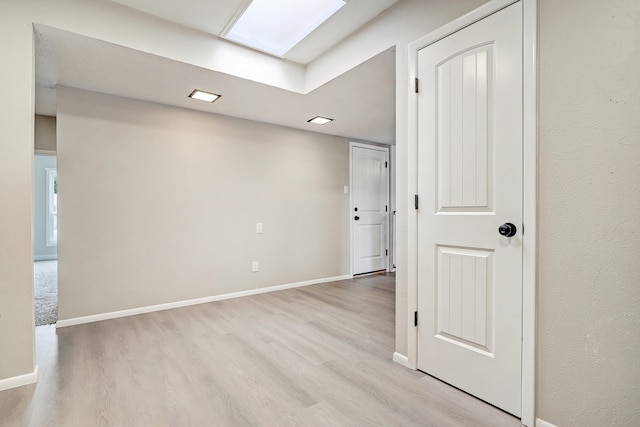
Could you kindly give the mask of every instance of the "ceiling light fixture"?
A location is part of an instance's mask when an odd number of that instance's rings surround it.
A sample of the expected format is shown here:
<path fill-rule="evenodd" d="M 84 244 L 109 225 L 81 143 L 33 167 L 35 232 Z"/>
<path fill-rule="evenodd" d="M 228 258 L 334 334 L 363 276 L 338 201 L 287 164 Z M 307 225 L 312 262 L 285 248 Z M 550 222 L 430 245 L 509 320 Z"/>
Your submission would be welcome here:
<path fill-rule="evenodd" d="M 343 0 L 253 0 L 241 15 L 221 36 L 230 40 L 281 57 L 347 3 Z"/>
<path fill-rule="evenodd" d="M 191 92 L 190 96 L 188 97 L 195 99 L 211 103 L 215 102 L 217 99 L 221 97 L 221 95 L 216 94 L 196 89 Z"/>
<path fill-rule="evenodd" d="M 320 116 L 317 116 L 313 118 L 308 120 L 307 122 L 316 124 L 321 125 L 327 124 L 328 123 L 334 120 L 334 119 L 324 117 Z"/>

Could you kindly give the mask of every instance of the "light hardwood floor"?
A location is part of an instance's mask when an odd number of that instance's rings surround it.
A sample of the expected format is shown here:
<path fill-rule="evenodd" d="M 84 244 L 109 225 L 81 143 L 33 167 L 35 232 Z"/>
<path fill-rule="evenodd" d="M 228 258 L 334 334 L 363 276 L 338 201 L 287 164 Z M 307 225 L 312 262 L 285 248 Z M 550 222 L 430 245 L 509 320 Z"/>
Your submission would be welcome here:
<path fill-rule="evenodd" d="M 36 329 L 40 378 L 37 384 L 0 392 L 0 425 L 42 427 L 147 426 L 520 426 L 519 420 L 423 373 L 406 369 L 391 361 L 394 348 L 394 309 L 395 291 L 393 275 L 375 275 L 360 278 L 59 329 L 47 325 Z"/>

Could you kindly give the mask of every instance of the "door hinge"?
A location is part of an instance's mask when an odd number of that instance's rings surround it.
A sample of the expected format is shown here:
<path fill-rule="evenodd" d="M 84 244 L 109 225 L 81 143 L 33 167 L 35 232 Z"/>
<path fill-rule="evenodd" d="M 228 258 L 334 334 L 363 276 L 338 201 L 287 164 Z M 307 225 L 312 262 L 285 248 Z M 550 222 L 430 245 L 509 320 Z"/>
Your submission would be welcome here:
<path fill-rule="evenodd" d="M 418 325 L 418 313 L 416 310 L 414 313 L 414 326 L 417 327 Z"/>
<path fill-rule="evenodd" d="M 415 83 L 414 81 L 415 87 L 415 93 L 419 93 L 419 80 L 416 76 L 415 78 Z"/>
<path fill-rule="evenodd" d="M 385 252 L 385 256 L 388 256 L 388 249 L 386 249 Z"/>
<path fill-rule="evenodd" d="M 418 210 L 418 197 L 417 193 L 414 197 L 414 202 L 415 210 Z"/>

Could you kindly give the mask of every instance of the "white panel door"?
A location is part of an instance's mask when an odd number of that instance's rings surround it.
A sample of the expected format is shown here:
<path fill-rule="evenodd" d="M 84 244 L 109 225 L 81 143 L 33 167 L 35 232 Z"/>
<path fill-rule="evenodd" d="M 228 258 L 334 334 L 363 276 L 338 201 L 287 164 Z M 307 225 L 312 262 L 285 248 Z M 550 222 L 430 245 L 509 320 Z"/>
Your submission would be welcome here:
<path fill-rule="evenodd" d="M 388 154 L 387 150 L 357 146 L 351 146 L 352 172 L 352 213 L 353 249 L 353 274 L 360 274 L 383 270 L 387 269 L 387 257 L 388 199 L 387 178 Z"/>
<path fill-rule="evenodd" d="M 418 183 L 420 206 L 418 213 L 418 368 L 517 416 L 521 414 L 522 261 L 522 116 L 522 7 L 516 3 L 419 51 L 418 62 L 420 89 L 418 104 Z M 507 237 L 499 232 L 500 225 L 510 222 L 518 228 L 514 236 Z"/>

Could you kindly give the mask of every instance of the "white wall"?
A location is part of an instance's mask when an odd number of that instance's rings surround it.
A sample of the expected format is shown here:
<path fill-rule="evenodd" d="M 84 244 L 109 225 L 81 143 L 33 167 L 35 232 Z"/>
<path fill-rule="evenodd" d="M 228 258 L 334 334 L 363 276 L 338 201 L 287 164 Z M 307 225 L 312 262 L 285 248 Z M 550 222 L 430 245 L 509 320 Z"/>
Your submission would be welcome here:
<path fill-rule="evenodd" d="M 47 246 L 46 242 L 47 205 L 47 177 L 46 168 L 56 168 L 56 159 L 55 155 L 40 155 L 36 154 L 34 158 L 34 196 L 33 205 L 34 209 L 33 216 L 33 232 L 34 254 L 34 260 L 52 260 L 57 258 L 57 245 Z"/>
<path fill-rule="evenodd" d="M 60 87 L 58 99 L 59 258 L 59 316 L 61 320 L 140 307 L 349 274 L 349 200 L 342 190 L 348 183 L 348 143 L 346 139 Z M 251 273 L 251 262 L 260 261 L 260 273 Z M 255 234 L 256 222 L 264 223 L 264 234 Z"/>
<path fill-rule="evenodd" d="M 636 0 L 539 0 L 540 110 L 539 191 L 538 416 L 558 426 L 589 426 L 640 425 L 640 364 L 638 356 L 640 349 L 640 3 Z"/>

